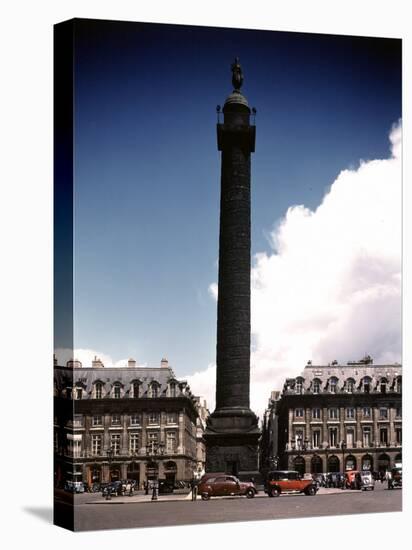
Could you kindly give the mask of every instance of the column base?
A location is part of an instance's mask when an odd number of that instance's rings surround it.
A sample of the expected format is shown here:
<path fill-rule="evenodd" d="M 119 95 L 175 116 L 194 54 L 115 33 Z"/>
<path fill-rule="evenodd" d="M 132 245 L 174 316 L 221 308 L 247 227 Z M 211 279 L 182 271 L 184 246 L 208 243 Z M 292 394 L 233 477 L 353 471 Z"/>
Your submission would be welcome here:
<path fill-rule="evenodd" d="M 209 418 L 204 437 L 206 444 L 206 473 L 215 472 L 222 472 L 237 476 L 240 480 L 249 480 L 253 477 L 256 483 L 260 480 L 258 444 L 261 433 L 258 427 L 258 419 L 251 409 L 237 408 L 215 410 Z"/>

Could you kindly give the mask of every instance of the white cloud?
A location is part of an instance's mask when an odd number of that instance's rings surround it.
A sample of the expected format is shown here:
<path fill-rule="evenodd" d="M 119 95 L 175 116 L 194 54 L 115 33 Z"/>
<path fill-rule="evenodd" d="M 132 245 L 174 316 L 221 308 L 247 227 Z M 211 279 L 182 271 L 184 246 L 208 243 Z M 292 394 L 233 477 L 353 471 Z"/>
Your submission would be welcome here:
<path fill-rule="evenodd" d="M 188 382 L 193 393 L 206 399 L 208 409 L 212 412 L 215 407 L 215 395 L 216 373 L 216 364 L 209 364 L 207 369 L 184 377 Z"/>
<path fill-rule="evenodd" d="M 361 162 L 359 168 L 341 172 L 317 209 L 312 211 L 302 205 L 291 206 L 270 234 L 273 252 L 257 254 L 254 258 L 252 273 L 252 331 L 253 343 L 251 381 L 251 407 L 261 415 L 272 389 L 282 389 L 285 377 L 300 374 L 309 358 L 316 363 L 327 363 L 335 359 L 343 363 L 369 353 L 377 363 L 400 361 L 401 342 L 401 127 L 398 123 L 390 130 L 391 158 Z M 211 295 L 217 297 L 217 287 L 210 284 Z M 197 375 L 203 381 L 208 370 Z M 197 392 L 194 381 L 191 388 Z"/>
<path fill-rule="evenodd" d="M 211 283 L 208 288 L 208 289 L 210 296 L 217 300 L 218 292 L 218 287 L 217 283 Z"/>

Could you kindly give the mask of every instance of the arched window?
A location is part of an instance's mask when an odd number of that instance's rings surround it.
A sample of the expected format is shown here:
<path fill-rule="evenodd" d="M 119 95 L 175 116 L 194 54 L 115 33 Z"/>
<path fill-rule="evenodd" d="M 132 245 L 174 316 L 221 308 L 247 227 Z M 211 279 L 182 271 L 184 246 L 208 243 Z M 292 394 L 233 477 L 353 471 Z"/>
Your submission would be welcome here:
<path fill-rule="evenodd" d="M 136 381 L 132 383 L 132 394 L 133 398 L 139 398 L 140 394 L 140 383 Z"/>
<path fill-rule="evenodd" d="M 121 395 L 121 386 L 119 382 L 115 382 L 113 386 L 113 398 L 118 399 L 120 399 Z"/>
<path fill-rule="evenodd" d="M 320 393 L 321 385 L 321 381 L 317 378 L 316 377 L 313 381 L 313 393 L 316 394 Z"/>
<path fill-rule="evenodd" d="M 74 399 L 79 400 L 83 399 L 84 395 L 85 386 L 80 382 L 77 382 L 74 388 L 73 395 Z"/>
<path fill-rule="evenodd" d="M 100 399 L 102 398 L 103 388 L 103 384 L 100 382 L 96 382 L 94 388 L 94 398 L 96 399 Z"/>
<path fill-rule="evenodd" d="M 387 391 L 387 386 L 388 382 L 386 378 L 381 378 L 380 383 L 380 392 L 382 393 L 386 393 Z"/>
<path fill-rule="evenodd" d="M 312 458 L 311 461 L 311 473 L 321 473 L 323 470 L 323 464 L 322 460 L 320 456 L 315 454 Z"/>
<path fill-rule="evenodd" d="M 331 377 L 329 380 L 329 389 L 330 393 L 335 393 L 337 392 L 337 388 L 338 380 L 336 377 Z"/>
<path fill-rule="evenodd" d="M 299 472 L 302 476 L 305 474 L 305 461 L 303 457 L 301 456 L 297 456 L 294 460 L 294 469 Z"/>
<path fill-rule="evenodd" d="M 300 377 L 296 379 L 295 388 L 295 393 L 298 394 L 302 394 L 303 392 L 303 379 Z"/>
<path fill-rule="evenodd" d="M 362 461 L 361 466 L 362 470 L 367 470 L 372 471 L 373 469 L 373 459 L 371 455 L 367 454 L 362 457 Z"/>
<path fill-rule="evenodd" d="M 363 392 L 366 393 L 370 393 L 371 387 L 371 378 L 367 376 L 365 376 L 362 380 Z"/>
<path fill-rule="evenodd" d="M 159 397 L 159 386 L 157 382 L 152 382 L 151 386 L 150 387 L 150 395 L 152 398 L 156 398 Z"/>
<path fill-rule="evenodd" d="M 333 455 L 328 458 L 327 465 L 327 471 L 331 473 L 335 473 L 340 471 L 340 462 L 339 458 L 335 455 Z"/>
<path fill-rule="evenodd" d="M 176 394 L 177 386 L 175 382 L 170 382 L 169 385 L 169 397 L 176 397 Z"/>
<path fill-rule="evenodd" d="M 349 393 L 353 393 L 354 389 L 355 382 L 353 378 L 348 378 L 346 384 L 346 392 Z"/>
<path fill-rule="evenodd" d="M 357 466 L 357 462 L 355 456 L 354 456 L 350 454 L 345 459 L 345 469 L 348 470 L 356 470 Z"/>

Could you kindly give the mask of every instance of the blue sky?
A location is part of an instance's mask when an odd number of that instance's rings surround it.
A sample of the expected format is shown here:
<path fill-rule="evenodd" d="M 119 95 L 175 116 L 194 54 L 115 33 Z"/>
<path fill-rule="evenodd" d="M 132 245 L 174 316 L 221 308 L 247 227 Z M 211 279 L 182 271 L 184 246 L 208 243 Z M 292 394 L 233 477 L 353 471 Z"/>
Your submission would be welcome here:
<path fill-rule="evenodd" d="M 215 360 L 216 306 L 207 289 L 217 278 L 220 159 L 216 144 L 216 104 L 222 105 L 231 90 L 230 63 L 238 55 L 245 77 L 243 92 L 257 112 L 256 152 L 252 158 L 252 254 L 271 251 L 268 235 L 293 204 L 315 209 L 342 169 L 359 166 L 359 160 L 386 158 L 389 154 L 388 132 L 401 115 L 401 70 L 400 41 L 281 32 L 236 30 L 162 25 L 78 21 L 75 40 L 75 347 L 98 350 L 116 360 L 132 356 L 140 363 L 156 366 L 165 355 L 179 376 L 203 369 Z"/>

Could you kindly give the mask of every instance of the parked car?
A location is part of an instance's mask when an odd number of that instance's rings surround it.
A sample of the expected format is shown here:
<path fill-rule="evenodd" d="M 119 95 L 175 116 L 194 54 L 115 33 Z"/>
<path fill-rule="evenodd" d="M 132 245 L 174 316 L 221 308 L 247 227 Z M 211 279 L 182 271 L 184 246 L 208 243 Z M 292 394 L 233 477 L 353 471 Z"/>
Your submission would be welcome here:
<path fill-rule="evenodd" d="M 66 481 L 64 486 L 64 490 L 73 493 L 83 493 L 85 492 L 85 488 L 83 482 L 79 481 Z"/>
<path fill-rule="evenodd" d="M 106 497 L 110 491 L 110 496 L 119 496 L 123 494 L 123 483 L 120 481 L 114 481 L 109 483 L 102 488 L 102 496 Z"/>
<path fill-rule="evenodd" d="M 174 487 L 174 483 L 175 482 L 164 479 L 159 479 L 158 484 L 159 494 L 168 494 L 173 493 Z"/>
<path fill-rule="evenodd" d="M 293 492 L 302 493 L 306 495 L 316 495 L 318 488 L 311 478 L 309 479 L 305 479 L 296 471 L 280 471 L 277 470 L 269 472 L 267 478 L 265 486 L 265 491 L 269 497 L 276 497 L 283 493 L 289 493 Z"/>
<path fill-rule="evenodd" d="M 374 490 L 375 482 L 371 471 L 365 470 L 364 470 L 360 473 L 361 481 L 361 490 L 365 491 L 368 490 Z"/>
<path fill-rule="evenodd" d="M 210 474 L 207 476 L 203 476 L 198 485 L 198 494 L 200 494 L 203 500 L 208 500 L 213 496 L 245 496 L 248 498 L 253 498 L 257 492 L 257 490 L 253 482 L 241 482 L 237 477 L 224 474 L 214 474 L 215 478 Z"/>
<path fill-rule="evenodd" d="M 390 471 L 390 475 L 388 479 L 388 489 L 392 489 L 396 487 L 398 487 L 402 488 L 402 468 L 400 467 L 395 467 Z"/>

